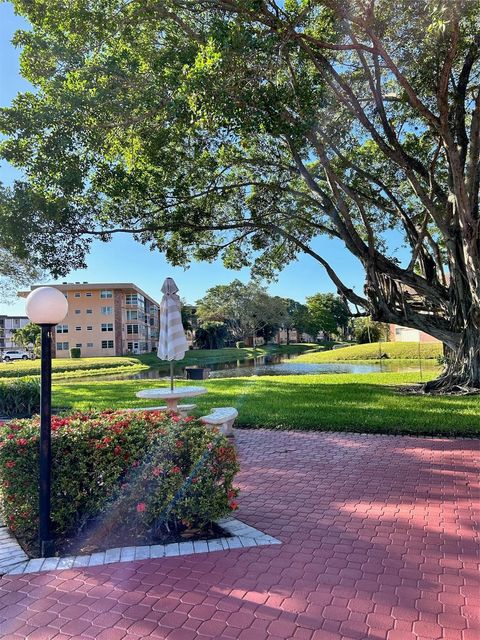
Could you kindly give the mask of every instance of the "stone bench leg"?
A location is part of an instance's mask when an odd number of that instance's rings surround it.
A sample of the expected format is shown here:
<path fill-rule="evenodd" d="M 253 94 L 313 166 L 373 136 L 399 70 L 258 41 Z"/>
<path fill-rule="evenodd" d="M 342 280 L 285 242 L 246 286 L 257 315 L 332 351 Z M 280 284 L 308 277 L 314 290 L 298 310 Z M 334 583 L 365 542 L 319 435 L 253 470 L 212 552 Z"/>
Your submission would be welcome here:
<path fill-rule="evenodd" d="M 221 430 L 222 434 L 228 437 L 232 437 L 234 436 L 233 427 L 234 421 L 235 423 L 235 417 L 231 420 L 227 421 L 221 425 Z"/>

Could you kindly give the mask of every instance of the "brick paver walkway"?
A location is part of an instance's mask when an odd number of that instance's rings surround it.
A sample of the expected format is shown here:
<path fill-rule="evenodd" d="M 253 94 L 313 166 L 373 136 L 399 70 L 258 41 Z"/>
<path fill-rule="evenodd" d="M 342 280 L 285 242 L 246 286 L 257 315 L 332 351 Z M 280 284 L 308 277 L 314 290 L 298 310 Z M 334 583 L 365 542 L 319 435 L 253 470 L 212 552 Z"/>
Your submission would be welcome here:
<path fill-rule="evenodd" d="M 282 545 L 39 574 L 4 577 L 0 583 L 1 638 L 131 640 L 145 638 L 188 640 L 195 638 L 329 640 L 351 639 L 400 640 L 418 639 L 475 640 L 480 639 L 479 612 L 478 551 L 474 539 L 475 512 L 478 490 L 477 441 L 401 437 L 259 431 L 241 431 L 236 434 L 242 461 L 240 519 L 282 540 Z"/>

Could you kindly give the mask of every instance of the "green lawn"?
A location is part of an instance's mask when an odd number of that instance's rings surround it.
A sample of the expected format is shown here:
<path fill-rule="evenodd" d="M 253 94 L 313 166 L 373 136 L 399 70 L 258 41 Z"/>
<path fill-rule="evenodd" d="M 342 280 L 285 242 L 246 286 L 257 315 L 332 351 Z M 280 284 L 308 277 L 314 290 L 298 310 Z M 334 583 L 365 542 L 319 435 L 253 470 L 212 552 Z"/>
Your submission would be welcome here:
<path fill-rule="evenodd" d="M 77 359 L 63 358 L 57 358 L 52 360 L 52 370 L 53 374 L 69 373 L 95 370 L 96 374 L 104 372 L 100 370 L 106 369 L 110 374 L 112 369 L 117 369 L 131 367 L 131 371 L 144 369 L 147 367 L 135 357 L 100 357 L 96 358 L 81 358 Z M 8 363 L 0 363 L 0 378 L 31 376 L 40 374 L 40 358 L 35 360 L 21 361 L 15 361 Z"/>
<path fill-rule="evenodd" d="M 350 431 L 393 434 L 408 433 L 423 435 L 478 435 L 480 430 L 480 396 L 449 397 L 406 395 L 398 392 L 397 385 L 418 383 L 419 373 L 379 373 L 375 374 L 341 374 L 298 376 L 274 376 L 221 379 L 205 381 L 210 393 L 197 399 L 199 416 L 215 406 L 235 406 L 239 412 L 237 426 L 258 428 Z M 54 406 L 75 409 L 100 408 L 116 408 L 152 405 L 152 401 L 135 399 L 135 392 L 147 387 L 164 386 L 161 380 L 130 380 L 126 381 L 76 382 L 54 386 Z"/>
<path fill-rule="evenodd" d="M 314 353 L 310 352 L 299 356 L 298 361 L 314 363 L 356 360 L 379 360 L 382 354 L 387 354 L 389 359 L 414 360 L 418 361 L 419 355 L 423 359 L 434 359 L 442 354 L 442 345 L 438 343 L 395 342 L 386 342 L 382 343 L 376 343 L 356 345 L 352 345 L 332 350 Z"/>
<path fill-rule="evenodd" d="M 184 359 L 177 363 L 182 366 L 201 365 L 213 363 L 233 362 L 237 360 L 242 360 L 250 358 L 264 356 L 270 354 L 283 354 L 316 351 L 322 348 L 318 344 L 312 343 L 297 343 L 289 345 L 268 345 L 260 346 L 255 349 L 251 348 L 239 348 L 231 347 L 211 350 L 207 349 L 199 349 L 189 350 L 186 354 Z M 159 359 L 154 353 L 133 356 L 139 361 L 153 367 L 168 366 L 168 363 Z"/>
<path fill-rule="evenodd" d="M 52 370 L 54 379 L 89 376 L 93 375 L 131 373 L 150 367 L 168 368 L 168 363 L 159 359 L 154 353 L 140 355 L 109 357 L 79 358 L 80 359 L 58 358 L 52 360 Z M 190 350 L 179 364 L 184 366 L 211 363 L 233 362 L 237 360 L 270 354 L 295 353 L 319 349 L 319 345 L 303 343 L 288 345 L 258 347 L 255 351 L 251 348 L 229 348 L 213 350 Z M 40 359 L 24 361 L 15 361 L 8 363 L 0 363 L 0 378 L 40 375 Z"/>

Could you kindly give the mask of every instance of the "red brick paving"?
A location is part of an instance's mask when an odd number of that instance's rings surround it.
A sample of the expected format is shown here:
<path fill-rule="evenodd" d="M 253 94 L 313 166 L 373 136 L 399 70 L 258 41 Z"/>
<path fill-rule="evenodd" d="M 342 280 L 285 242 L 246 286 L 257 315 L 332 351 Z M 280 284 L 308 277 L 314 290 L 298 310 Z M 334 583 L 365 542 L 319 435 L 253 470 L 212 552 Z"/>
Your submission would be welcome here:
<path fill-rule="evenodd" d="M 339 434 L 238 431 L 237 440 L 242 461 L 239 519 L 280 539 L 284 544 L 239 550 L 2 578 L 0 582 L 0 638 L 54 640 L 81 639 L 114 640 L 219 638 L 245 640 L 363 640 L 479 640 L 479 558 L 473 529 L 478 520 L 478 441 Z"/>

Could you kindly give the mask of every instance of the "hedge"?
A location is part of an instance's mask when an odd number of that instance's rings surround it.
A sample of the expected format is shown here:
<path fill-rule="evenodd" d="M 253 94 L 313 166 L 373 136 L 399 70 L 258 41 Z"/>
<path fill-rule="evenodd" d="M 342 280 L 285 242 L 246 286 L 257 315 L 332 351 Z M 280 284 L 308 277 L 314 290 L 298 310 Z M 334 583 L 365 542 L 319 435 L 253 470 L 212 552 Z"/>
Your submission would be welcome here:
<path fill-rule="evenodd" d="M 40 386 L 39 377 L 34 378 L 26 378 L 8 379 L 0 380 L 0 415 L 8 417 L 26 417 L 39 412 L 40 404 Z"/>
<path fill-rule="evenodd" d="M 180 521 L 189 525 L 200 527 L 227 514 L 236 508 L 237 491 L 233 486 L 233 478 L 238 469 L 235 450 L 217 430 L 210 430 L 193 417 L 182 418 L 174 414 L 162 412 L 130 412 L 110 410 L 75 414 L 52 418 L 52 527 L 55 538 L 73 534 L 91 517 L 108 511 L 123 521 L 143 522 L 156 527 L 175 525 Z M 39 418 L 4 423 L 0 429 L 0 484 L 2 491 L 0 514 L 12 532 L 33 553 L 37 552 Z"/>

